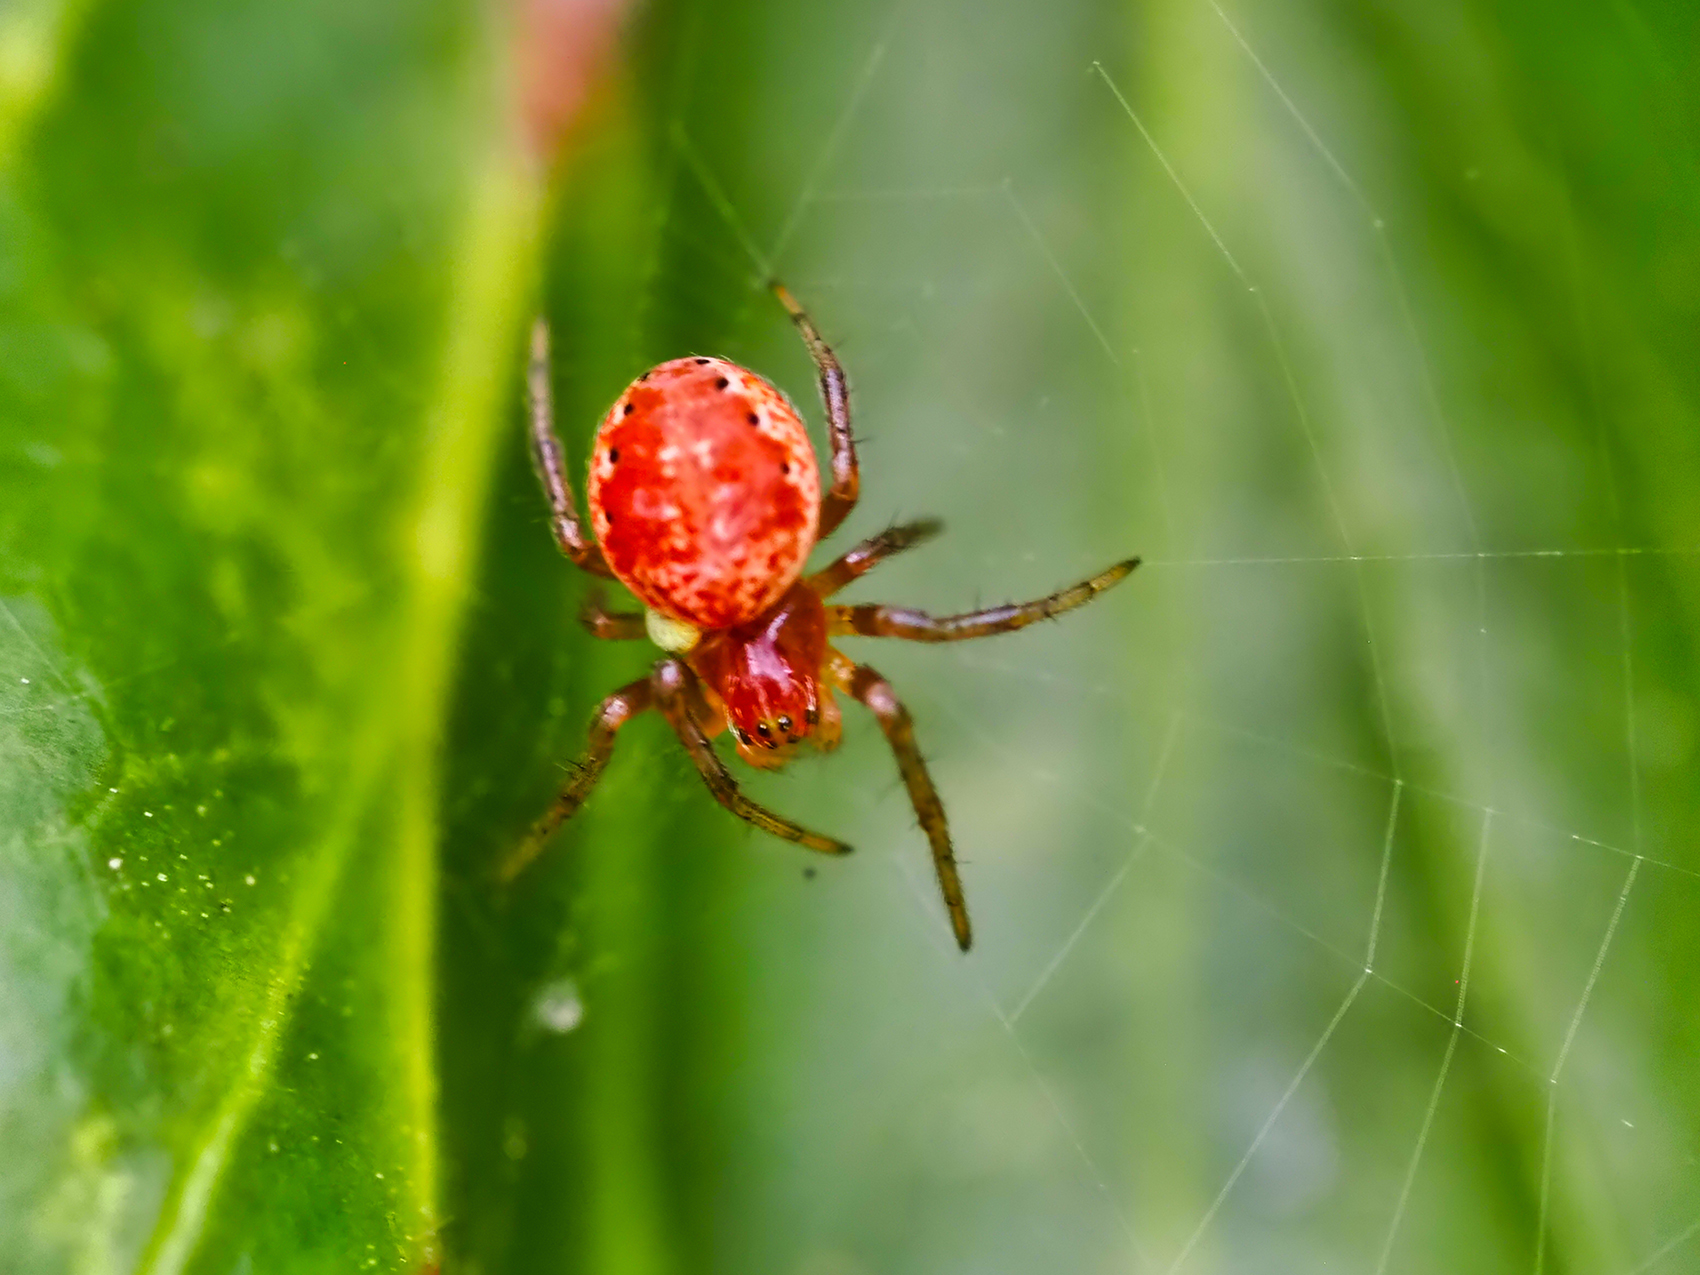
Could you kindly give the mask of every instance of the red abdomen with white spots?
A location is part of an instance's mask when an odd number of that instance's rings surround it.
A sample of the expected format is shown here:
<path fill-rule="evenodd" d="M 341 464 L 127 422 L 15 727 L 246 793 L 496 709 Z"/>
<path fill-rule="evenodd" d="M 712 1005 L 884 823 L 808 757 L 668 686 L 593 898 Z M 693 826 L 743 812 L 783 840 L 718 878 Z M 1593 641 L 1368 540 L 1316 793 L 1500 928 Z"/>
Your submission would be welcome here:
<path fill-rule="evenodd" d="M 619 580 L 649 607 L 704 629 L 722 629 L 749 621 L 773 606 L 800 575 L 816 536 L 820 504 L 819 474 L 804 424 L 784 395 L 762 377 L 722 359 L 684 358 L 660 364 L 629 385 L 601 423 L 591 459 L 588 489 L 590 516 L 607 563 Z"/>

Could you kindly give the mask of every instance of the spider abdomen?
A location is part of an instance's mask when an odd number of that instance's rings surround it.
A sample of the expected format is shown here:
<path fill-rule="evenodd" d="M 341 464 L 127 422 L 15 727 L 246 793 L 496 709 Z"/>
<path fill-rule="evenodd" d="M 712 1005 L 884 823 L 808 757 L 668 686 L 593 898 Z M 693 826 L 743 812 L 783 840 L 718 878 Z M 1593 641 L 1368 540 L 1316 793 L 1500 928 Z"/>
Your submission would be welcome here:
<path fill-rule="evenodd" d="M 726 629 L 753 619 L 774 605 L 800 575 L 817 533 L 821 483 L 805 426 L 783 394 L 763 378 L 723 359 L 675 359 L 653 368 L 628 386 L 601 422 L 591 460 L 588 493 L 592 524 L 610 570 L 648 606 L 706 630 Z"/>

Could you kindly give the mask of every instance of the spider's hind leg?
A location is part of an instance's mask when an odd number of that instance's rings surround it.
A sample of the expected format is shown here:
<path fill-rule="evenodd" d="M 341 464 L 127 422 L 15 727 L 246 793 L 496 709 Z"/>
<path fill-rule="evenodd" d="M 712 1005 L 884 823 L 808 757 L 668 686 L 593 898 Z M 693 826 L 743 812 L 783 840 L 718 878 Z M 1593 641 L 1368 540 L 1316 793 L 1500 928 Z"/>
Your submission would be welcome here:
<path fill-rule="evenodd" d="M 580 809 L 596 784 L 612 753 L 617 731 L 634 716 L 648 709 L 653 702 L 650 680 L 646 678 L 627 684 L 602 702 L 591 724 L 586 752 L 572 764 L 567 781 L 548 810 L 534 823 L 520 843 L 500 865 L 497 878 L 504 883 L 511 881 L 538 857 L 551 835 Z"/>

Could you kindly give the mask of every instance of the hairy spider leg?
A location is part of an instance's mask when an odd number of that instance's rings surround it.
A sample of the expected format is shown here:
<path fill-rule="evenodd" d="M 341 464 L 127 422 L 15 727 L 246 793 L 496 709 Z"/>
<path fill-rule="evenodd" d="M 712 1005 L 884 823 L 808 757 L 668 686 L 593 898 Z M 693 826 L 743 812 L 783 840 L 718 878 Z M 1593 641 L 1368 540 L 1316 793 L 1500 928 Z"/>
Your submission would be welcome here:
<path fill-rule="evenodd" d="M 921 544 L 939 534 L 944 529 L 941 521 L 929 518 L 890 527 L 884 531 L 859 543 L 825 568 L 807 578 L 806 583 L 822 599 L 831 596 L 890 557 Z"/>
<path fill-rule="evenodd" d="M 952 846 L 946 814 L 915 740 L 911 716 L 889 683 L 876 671 L 830 648 L 825 670 L 828 681 L 846 691 L 874 714 L 894 754 L 917 819 L 929 841 L 935 870 L 959 950 L 969 951 L 973 940 L 966 902 Z"/>
<path fill-rule="evenodd" d="M 767 833 L 818 852 L 837 855 L 851 852 L 848 844 L 816 834 L 746 798 L 719 758 L 699 722 L 692 692 L 697 690 L 695 676 L 682 660 L 666 658 L 655 665 L 650 681 L 658 706 L 676 733 L 714 798 L 729 811 Z"/>
<path fill-rule="evenodd" d="M 516 848 L 501 865 L 497 876 L 503 883 L 511 881 L 538 857 L 550 836 L 580 809 L 599 779 L 612 753 L 618 730 L 632 718 L 652 706 L 654 696 L 650 678 L 645 677 L 622 687 L 603 701 L 591 723 L 586 752 L 571 765 L 568 778 L 550 807 L 534 824 Z"/>
<path fill-rule="evenodd" d="M 830 635 L 853 635 L 900 638 L 920 642 L 945 642 L 973 639 L 1013 631 L 1083 606 L 1128 576 L 1140 564 L 1138 557 L 1120 562 L 1100 574 L 1039 599 L 1025 603 L 1011 604 L 948 617 L 935 617 L 918 610 L 875 604 L 828 607 Z"/>
<path fill-rule="evenodd" d="M 608 579 L 613 575 L 597 543 L 581 521 L 568 476 L 563 449 L 553 427 L 553 410 L 550 380 L 550 331 L 546 320 L 539 315 L 532 328 L 528 381 L 530 408 L 530 440 L 534 463 L 551 507 L 551 527 L 561 551 L 583 570 Z"/>
<path fill-rule="evenodd" d="M 836 357 L 802 307 L 780 281 L 772 281 L 770 286 L 798 329 L 817 368 L 820 393 L 827 416 L 832 456 L 833 483 L 821 502 L 817 540 L 824 539 L 839 527 L 855 506 L 859 496 L 859 469 L 852 430 L 847 379 Z"/>
<path fill-rule="evenodd" d="M 579 613 L 580 623 L 594 637 L 604 640 L 630 640 L 646 638 L 647 630 L 644 614 L 639 612 L 611 612 L 606 609 L 604 595 L 600 589 L 592 589 L 582 604 Z"/>

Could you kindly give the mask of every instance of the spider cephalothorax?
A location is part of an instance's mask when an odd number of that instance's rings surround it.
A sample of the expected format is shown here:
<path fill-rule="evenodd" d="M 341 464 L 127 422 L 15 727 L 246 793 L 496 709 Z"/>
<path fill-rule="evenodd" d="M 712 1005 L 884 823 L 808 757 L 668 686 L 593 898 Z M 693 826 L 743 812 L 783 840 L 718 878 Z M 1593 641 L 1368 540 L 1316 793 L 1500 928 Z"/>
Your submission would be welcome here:
<path fill-rule="evenodd" d="M 804 741 L 828 751 L 838 743 L 841 721 L 834 690 L 850 695 L 873 713 L 890 743 L 916 813 L 928 837 L 955 938 L 964 951 L 972 937 L 944 812 L 914 740 L 910 716 L 884 678 L 831 645 L 837 636 L 886 636 L 926 642 L 962 640 L 1010 631 L 1081 606 L 1131 573 L 1139 560 L 1128 559 L 1087 580 L 1036 601 L 948 617 L 875 604 L 829 605 L 826 600 L 888 557 L 938 533 L 933 520 L 893 527 L 855 546 L 817 573 L 802 575 L 809 552 L 853 510 L 860 489 L 845 379 L 837 360 L 790 294 L 776 283 L 774 290 L 799 329 L 817 366 L 831 435 L 833 482 L 823 498 L 805 427 L 790 401 L 766 380 L 725 360 L 700 357 L 663 362 L 629 385 L 602 421 L 593 450 L 588 490 L 594 539 L 584 533 L 552 425 L 548 379 L 548 329 L 540 318 L 534 328 L 530 379 L 534 455 L 550 501 L 555 538 L 573 561 L 593 574 L 616 578 L 646 605 L 643 614 L 609 613 L 593 595 L 583 617 L 594 635 L 616 639 L 649 637 L 668 654 L 647 675 L 607 697 L 592 724 L 588 750 L 555 801 L 503 866 L 509 878 L 535 858 L 552 832 L 582 805 L 611 754 L 616 732 L 633 715 L 655 707 L 668 719 L 716 799 L 755 826 L 819 852 L 844 853 L 851 847 L 807 830 L 744 798 L 712 747 L 711 738 L 730 728 L 740 758 L 760 768 L 780 767 Z"/>
<path fill-rule="evenodd" d="M 795 746 L 807 738 L 824 750 L 837 745 L 839 713 L 829 688 L 820 681 L 827 654 L 827 613 L 819 595 L 805 584 L 794 584 L 773 607 L 746 624 L 705 634 L 685 658 L 706 685 L 711 703 L 723 716 L 736 739 L 739 756 L 757 767 L 776 768 L 789 759 Z"/>

